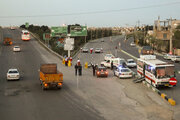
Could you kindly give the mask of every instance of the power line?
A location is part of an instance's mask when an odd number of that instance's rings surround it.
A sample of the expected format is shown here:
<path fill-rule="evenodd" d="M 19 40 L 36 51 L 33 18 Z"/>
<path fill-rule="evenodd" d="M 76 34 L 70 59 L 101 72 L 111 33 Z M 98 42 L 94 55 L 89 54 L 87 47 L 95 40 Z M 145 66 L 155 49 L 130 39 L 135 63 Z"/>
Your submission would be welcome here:
<path fill-rule="evenodd" d="M 152 8 L 166 6 L 175 5 L 180 4 L 180 2 L 172 2 L 170 3 L 166 3 L 162 4 L 152 5 L 141 7 L 128 8 L 116 10 L 111 10 L 97 11 L 85 12 L 69 13 L 60 14 L 44 15 L 40 15 L 24 16 L 0 16 L 0 18 L 16 18 L 31 17 L 51 17 L 62 16 L 66 16 L 81 15 L 95 14 L 108 13 L 118 12 L 129 11 L 143 9 Z"/>

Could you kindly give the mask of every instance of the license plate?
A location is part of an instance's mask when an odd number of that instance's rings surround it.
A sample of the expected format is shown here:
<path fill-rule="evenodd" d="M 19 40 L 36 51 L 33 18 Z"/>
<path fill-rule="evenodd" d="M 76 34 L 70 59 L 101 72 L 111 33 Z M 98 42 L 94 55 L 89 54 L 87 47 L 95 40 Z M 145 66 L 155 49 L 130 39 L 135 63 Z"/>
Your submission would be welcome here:
<path fill-rule="evenodd" d="M 164 86 L 169 86 L 169 84 L 165 84 Z"/>

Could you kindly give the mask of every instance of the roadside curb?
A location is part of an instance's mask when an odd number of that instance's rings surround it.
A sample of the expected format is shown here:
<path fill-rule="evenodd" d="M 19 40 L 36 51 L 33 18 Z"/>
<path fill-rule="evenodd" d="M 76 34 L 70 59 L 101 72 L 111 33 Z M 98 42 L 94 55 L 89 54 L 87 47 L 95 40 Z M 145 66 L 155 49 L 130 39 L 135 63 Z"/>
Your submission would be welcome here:
<path fill-rule="evenodd" d="M 40 44 L 41 45 L 50 52 L 57 56 L 58 57 L 62 60 L 64 58 L 62 56 L 55 52 L 51 49 L 49 48 L 42 42 L 41 41 L 38 37 L 31 32 L 30 32 L 32 36 L 36 39 L 37 39 L 37 40 Z"/>
<path fill-rule="evenodd" d="M 171 106 L 175 106 L 176 105 L 176 101 L 171 98 L 169 98 L 166 94 L 162 93 L 156 88 L 149 84 L 148 82 L 144 81 L 142 83 L 147 86 L 147 87 L 151 89 L 155 92 L 159 94 L 157 95 L 159 95 L 164 99 L 169 102 L 169 103 Z"/>

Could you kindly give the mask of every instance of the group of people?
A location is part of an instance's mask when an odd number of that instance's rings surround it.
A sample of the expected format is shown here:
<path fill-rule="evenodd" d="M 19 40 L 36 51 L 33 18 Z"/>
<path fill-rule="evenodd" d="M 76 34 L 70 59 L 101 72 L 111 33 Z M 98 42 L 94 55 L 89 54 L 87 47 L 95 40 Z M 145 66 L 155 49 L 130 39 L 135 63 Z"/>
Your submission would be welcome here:
<path fill-rule="evenodd" d="M 65 66 L 68 66 L 68 62 L 71 61 L 72 63 L 72 57 L 65 57 Z"/>

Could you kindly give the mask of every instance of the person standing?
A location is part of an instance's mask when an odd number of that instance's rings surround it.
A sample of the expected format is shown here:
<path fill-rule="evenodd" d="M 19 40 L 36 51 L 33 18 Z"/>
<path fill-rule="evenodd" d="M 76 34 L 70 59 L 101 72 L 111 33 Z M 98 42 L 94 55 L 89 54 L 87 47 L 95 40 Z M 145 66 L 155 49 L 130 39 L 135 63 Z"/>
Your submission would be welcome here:
<path fill-rule="evenodd" d="M 95 71 L 96 67 L 94 63 L 92 66 L 93 72 L 93 76 L 95 76 Z"/>
<path fill-rule="evenodd" d="M 79 74 L 81 77 L 82 73 L 82 67 L 81 63 L 79 67 L 78 65 L 79 69 Z"/>
<path fill-rule="evenodd" d="M 113 60 L 111 63 L 111 70 L 113 70 Z"/>
<path fill-rule="evenodd" d="M 75 66 L 75 75 L 77 76 L 78 65 L 76 63 Z"/>

